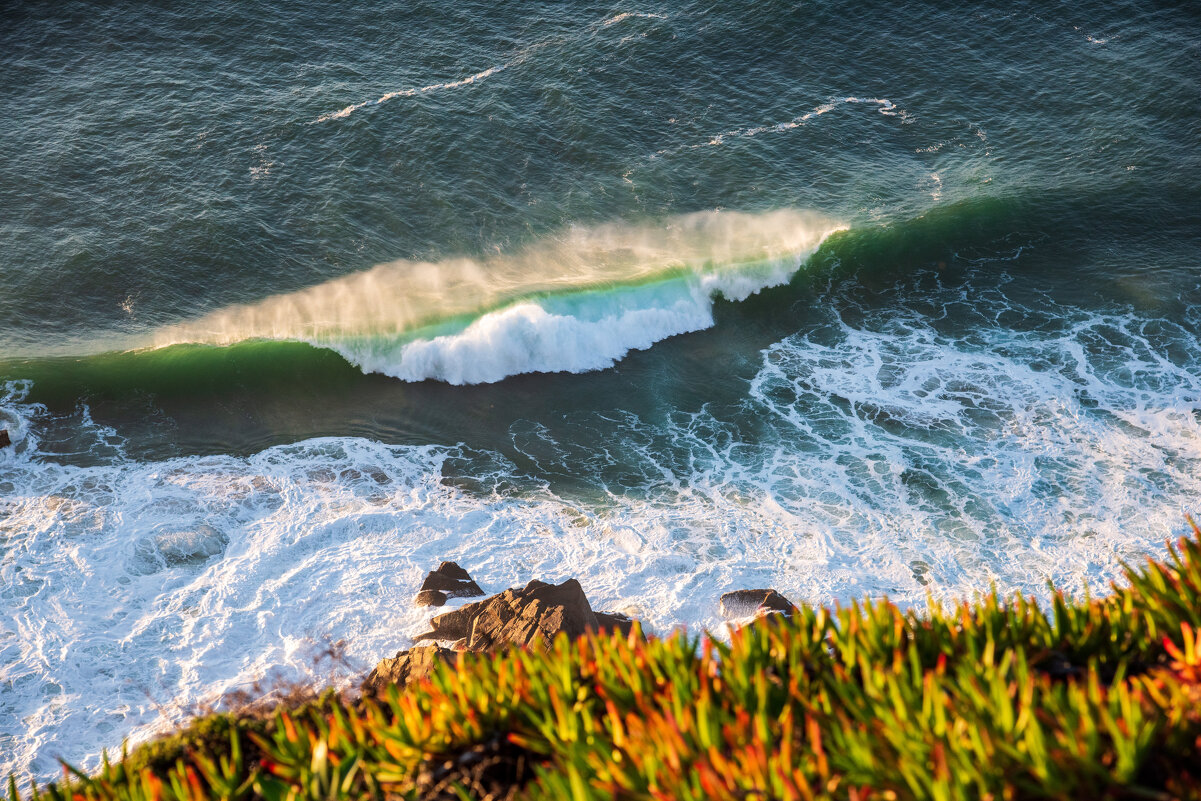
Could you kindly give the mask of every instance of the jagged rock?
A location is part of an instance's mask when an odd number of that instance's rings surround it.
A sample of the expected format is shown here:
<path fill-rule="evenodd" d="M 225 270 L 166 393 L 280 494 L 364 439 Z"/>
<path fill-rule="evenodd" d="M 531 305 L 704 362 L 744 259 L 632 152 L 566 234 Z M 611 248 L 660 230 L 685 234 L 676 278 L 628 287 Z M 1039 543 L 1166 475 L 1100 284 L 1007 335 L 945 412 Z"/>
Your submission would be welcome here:
<path fill-rule="evenodd" d="M 523 590 L 508 590 L 490 599 L 473 619 L 467 647 L 473 651 L 489 651 L 509 643 L 546 650 L 558 633 L 564 632 L 573 639 L 597 628 L 597 620 L 579 582 L 574 579 L 570 579 L 559 585 L 552 585 L 533 580 Z"/>
<path fill-rule="evenodd" d="M 403 688 L 406 684 L 429 676 L 438 663 L 445 659 L 455 659 L 455 652 L 434 644 L 415 647 L 408 651 L 398 652 L 394 658 L 382 660 L 362 684 L 363 695 L 383 695 L 388 685 L 393 684 Z"/>
<path fill-rule="evenodd" d="M 466 640 L 466 649 L 474 652 L 489 651 L 510 643 L 546 649 L 558 633 L 564 632 L 572 638 L 601 627 L 578 581 L 570 579 L 559 585 L 551 585 L 534 579 L 525 588 L 509 590 L 431 619 L 431 631 L 419 636 L 417 640 Z M 620 628 L 622 623 L 616 615 L 606 619 L 608 625 Z"/>
<path fill-rule="evenodd" d="M 795 610 L 795 606 L 774 589 L 753 589 L 751 590 L 739 590 L 723 594 L 720 599 L 720 613 L 725 620 L 740 619 L 775 612 L 789 615 Z"/>
<path fill-rule="evenodd" d="M 482 601 L 465 605 L 454 610 L 434 617 L 430 620 L 431 631 L 418 636 L 416 640 L 430 639 L 435 640 L 456 640 L 468 638 L 470 633 L 472 620 L 486 602 Z"/>
<path fill-rule="evenodd" d="M 446 561 L 441 563 L 437 569 L 429 573 L 420 588 L 421 592 L 431 590 L 442 591 L 448 598 L 469 597 L 476 597 L 485 595 L 484 591 L 471 578 L 468 572 L 454 562 Z"/>
<path fill-rule="evenodd" d="M 418 592 L 414 602 L 416 606 L 431 606 L 438 607 L 446 604 L 448 597 L 444 591 L 424 589 Z"/>
<path fill-rule="evenodd" d="M 0 448 L 11 446 L 12 442 L 9 434 L 7 429 L 0 429 Z"/>
<path fill-rule="evenodd" d="M 600 632 L 616 631 L 623 635 L 628 636 L 633 626 L 634 620 L 627 615 L 615 612 L 594 612 L 597 619 L 597 627 Z"/>

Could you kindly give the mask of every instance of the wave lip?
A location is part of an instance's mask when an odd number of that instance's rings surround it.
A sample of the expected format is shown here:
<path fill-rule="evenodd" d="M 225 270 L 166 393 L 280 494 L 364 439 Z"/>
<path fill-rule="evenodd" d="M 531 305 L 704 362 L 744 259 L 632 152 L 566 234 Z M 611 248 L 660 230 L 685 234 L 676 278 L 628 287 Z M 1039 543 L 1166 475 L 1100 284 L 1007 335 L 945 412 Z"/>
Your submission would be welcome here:
<path fill-rule="evenodd" d="M 620 310 L 596 320 L 584 320 L 567 314 L 555 314 L 535 303 L 522 303 L 480 318 L 461 333 L 408 343 L 396 349 L 366 349 L 364 353 L 345 347 L 335 348 L 364 369 L 411 381 L 437 379 L 453 384 L 491 383 L 522 372 L 586 372 L 611 367 L 631 350 L 645 349 L 661 339 L 706 328 L 714 324 L 708 301 L 691 295 L 670 307 L 635 308 Z"/>
<path fill-rule="evenodd" d="M 479 259 L 460 258 L 434 262 L 392 262 L 299 291 L 217 311 L 200 319 L 158 330 L 152 339 L 155 347 L 186 343 L 229 345 L 248 340 L 300 341 L 337 352 L 361 369 L 412 381 L 432 379 L 458 384 L 495 382 L 514 374 L 537 372 L 583 372 L 610 367 L 632 350 L 645 349 L 664 338 L 712 327 L 715 296 L 739 302 L 767 287 L 785 284 L 828 235 L 845 227 L 813 212 L 785 209 L 762 213 L 700 212 L 671 218 L 658 225 L 615 224 L 573 228 L 514 253 Z"/>

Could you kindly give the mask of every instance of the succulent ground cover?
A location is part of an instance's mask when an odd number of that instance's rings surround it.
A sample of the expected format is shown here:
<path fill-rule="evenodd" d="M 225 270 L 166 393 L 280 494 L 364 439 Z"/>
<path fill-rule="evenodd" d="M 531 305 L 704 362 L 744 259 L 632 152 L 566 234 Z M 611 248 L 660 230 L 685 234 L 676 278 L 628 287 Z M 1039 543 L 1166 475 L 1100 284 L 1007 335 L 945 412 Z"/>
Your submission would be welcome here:
<path fill-rule="evenodd" d="M 729 643 L 681 634 L 647 641 L 635 634 L 559 638 L 547 652 L 513 649 L 490 655 L 464 655 L 402 691 L 391 688 L 382 700 L 341 698 L 329 692 L 313 703 L 263 716 L 216 715 L 204 718 L 165 740 L 144 745 L 87 777 L 65 767 L 62 781 L 43 788 L 20 788 L 10 779 L 10 796 L 54 800 L 79 799 L 593 798 L 652 799 L 1201 799 L 1201 529 L 1171 547 L 1166 559 L 1131 568 L 1105 597 L 1073 600 L 1056 593 L 1048 610 L 1020 595 L 905 612 L 887 601 L 867 601 L 831 610 L 801 606 L 789 616 L 771 615 L 733 632 Z"/>

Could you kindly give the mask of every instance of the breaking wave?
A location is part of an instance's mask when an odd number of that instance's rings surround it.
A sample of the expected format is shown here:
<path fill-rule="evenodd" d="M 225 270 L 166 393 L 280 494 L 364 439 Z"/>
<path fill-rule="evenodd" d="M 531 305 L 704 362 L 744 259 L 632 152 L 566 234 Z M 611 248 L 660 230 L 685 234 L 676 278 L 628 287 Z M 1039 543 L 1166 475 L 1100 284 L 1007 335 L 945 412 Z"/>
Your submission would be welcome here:
<path fill-rule="evenodd" d="M 811 211 L 781 210 L 764 213 L 702 212 L 672 218 L 660 225 L 612 225 L 573 228 L 512 255 L 433 262 L 395 261 L 307 289 L 221 310 L 190 322 L 161 329 L 152 338 L 155 347 L 183 344 L 231 345 L 252 340 L 296 341 L 334 350 L 362 369 L 412 381 L 434 379 L 456 384 L 496 382 L 510 375 L 534 372 L 582 372 L 610 367 L 631 350 L 644 349 L 667 337 L 711 327 L 714 298 L 742 301 L 763 289 L 787 282 L 828 235 L 845 227 Z"/>

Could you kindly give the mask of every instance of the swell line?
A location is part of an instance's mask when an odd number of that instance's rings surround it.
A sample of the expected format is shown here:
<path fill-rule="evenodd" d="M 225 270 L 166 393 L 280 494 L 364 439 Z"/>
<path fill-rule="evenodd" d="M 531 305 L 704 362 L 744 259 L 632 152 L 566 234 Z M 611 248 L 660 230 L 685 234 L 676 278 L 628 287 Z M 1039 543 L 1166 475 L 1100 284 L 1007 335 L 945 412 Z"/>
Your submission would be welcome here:
<path fill-rule="evenodd" d="M 316 120 L 318 123 L 347 117 L 355 111 L 368 106 L 379 105 L 398 97 L 410 97 L 438 90 L 451 89 L 469 85 L 503 71 L 513 64 L 510 63 L 492 67 L 456 81 L 433 84 L 422 87 L 395 91 L 387 93 L 377 99 L 350 105 L 338 111 L 323 115 Z"/>
<path fill-rule="evenodd" d="M 536 50 L 551 44 L 565 42 L 566 38 L 536 43 L 520 51 L 515 58 L 502 64 L 491 67 L 458 80 L 405 89 L 389 92 L 376 99 L 349 105 L 335 112 L 331 112 L 320 116 L 314 122 L 319 123 L 348 117 L 354 112 L 363 108 L 380 105 L 392 99 L 403 97 L 412 97 L 431 92 L 464 87 L 483 80 L 523 62 Z M 665 15 L 637 12 L 625 12 L 601 20 L 585 28 L 585 33 L 593 33 L 600 28 L 607 28 L 628 19 L 666 19 Z"/>
<path fill-rule="evenodd" d="M 813 119 L 834 110 L 841 104 L 873 104 L 877 106 L 877 111 L 886 116 L 899 117 L 902 123 L 908 122 L 908 113 L 886 98 L 863 98 L 855 96 L 849 96 L 830 100 L 788 121 L 774 124 L 740 128 L 718 133 L 703 142 L 659 150 L 650 156 L 651 159 L 666 155 L 670 155 L 681 151 L 721 145 L 728 139 L 747 138 L 762 134 L 780 132 L 800 128 Z"/>

